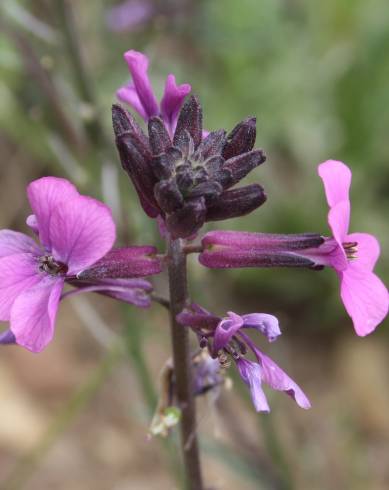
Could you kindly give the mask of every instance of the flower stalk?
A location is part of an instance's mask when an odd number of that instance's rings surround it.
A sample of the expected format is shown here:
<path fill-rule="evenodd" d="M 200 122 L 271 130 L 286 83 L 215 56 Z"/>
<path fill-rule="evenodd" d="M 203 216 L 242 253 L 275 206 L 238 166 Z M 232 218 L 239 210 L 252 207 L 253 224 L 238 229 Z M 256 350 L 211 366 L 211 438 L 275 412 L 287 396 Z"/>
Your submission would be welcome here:
<path fill-rule="evenodd" d="M 181 443 L 188 490 L 203 490 L 203 485 L 197 437 L 196 414 L 195 401 L 192 388 L 191 359 L 189 340 L 189 331 L 177 322 L 176 317 L 183 309 L 187 300 L 187 289 L 186 256 L 183 250 L 180 238 L 175 240 L 170 239 L 168 243 L 168 254 L 169 260 L 168 269 L 170 304 L 171 332 L 177 402 L 182 414 L 181 419 Z"/>

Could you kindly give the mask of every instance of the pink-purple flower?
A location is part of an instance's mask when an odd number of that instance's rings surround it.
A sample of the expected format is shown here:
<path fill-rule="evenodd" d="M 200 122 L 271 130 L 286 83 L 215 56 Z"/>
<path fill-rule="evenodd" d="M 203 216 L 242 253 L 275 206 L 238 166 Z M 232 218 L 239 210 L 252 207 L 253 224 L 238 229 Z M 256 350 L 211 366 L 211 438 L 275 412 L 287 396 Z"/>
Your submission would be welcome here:
<path fill-rule="evenodd" d="M 126 0 L 108 10 L 106 17 L 107 26 L 113 31 L 118 32 L 122 32 L 134 30 L 139 27 L 147 23 L 156 13 L 156 11 L 152 1 L 144 0 Z"/>
<path fill-rule="evenodd" d="M 243 315 L 239 315 L 233 312 L 228 312 L 228 317 L 222 318 L 211 314 L 203 308 L 196 304 L 191 304 L 177 316 L 177 320 L 184 326 L 189 327 L 197 334 L 201 347 L 207 347 L 213 357 L 218 359 L 221 364 L 225 364 L 227 358 L 232 358 L 235 362 L 242 380 L 249 386 L 252 400 L 256 410 L 266 412 L 270 411 L 266 396 L 262 387 L 263 382 L 275 390 L 283 391 L 293 398 L 300 407 L 307 409 L 311 406 L 309 400 L 298 385 L 275 363 L 259 349 L 245 332 L 248 329 L 253 329 L 261 333 L 272 343 L 281 333 L 278 320 L 272 315 L 261 313 L 255 313 Z M 257 360 L 253 361 L 245 357 L 249 348 Z"/>
<path fill-rule="evenodd" d="M 343 162 L 330 160 L 319 165 L 319 174 L 324 183 L 325 191 L 330 210 L 328 214 L 328 222 L 334 237 L 324 237 L 318 234 L 309 233 L 293 235 L 283 235 L 260 233 L 225 231 L 211 231 L 202 238 L 203 251 L 198 258 L 203 265 L 212 268 L 272 267 L 306 267 L 319 270 L 327 266 L 335 269 L 340 280 L 341 298 L 348 313 L 352 319 L 356 333 L 361 336 L 369 334 L 381 323 L 388 313 L 388 291 L 384 284 L 373 272 L 374 267 L 380 252 L 378 241 L 374 236 L 364 233 L 348 233 L 350 214 L 349 190 L 351 182 L 351 171 Z"/>
<path fill-rule="evenodd" d="M 97 291 L 144 307 L 144 292 L 150 290 L 151 285 L 145 281 L 118 278 L 132 278 L 147 274 L 160 272 L 161 266 L 156 259 L 145 257 L 145 252 L 155 253 L 155 248 L 136 247 L 132 250 L 121 249 L 117 252 L 110 252 L 116 237 L 115 225 L 109 208 L 97 200 L 79 194 L 76 188 L 67 180 L 53 177 L 44 177 L 29 184 L 27 191 L 28 197 L 33 213 L 26 221 L 38 236 L 39 244 L 25 234 L 6 229 L 0 231 L 0 321 L 10 321 L 10 330 L 3 333 L 0 337 L 0 343 L 10 343 L 15 342 L 34 352 L 39 352 L 52 340 L 58 306 L 66 282 L 77 287 L 77 291 Z M 136 268 L 133 274 L 119 265 L 123 263 L 130 263 L 129 254 L 133 259 Z"/>
<path fill-rule="evenodd" d="M 191 92 L 191 86 L 188 84 L 177 85 L 174 74 L 169 74 L 166 79 L 164 93 L 159 104 L 148 76 L 148 69 L 149 61 L 147 56 L 134 50 L 129 50 L 124 54 L 124 58 L 127 63 L 132 78 L 131 82 L 117 90 L 117 96 L 119 100 L 128 104 L 147 122 L 152 116 L 160 116 L 172 137 L 176 127 L 179 112 L 185 98 Z"/>
<path fill-rule="evenodd" d="M 318 172 L 323 181 L 327 200 L 330 209 L 328 215 L 328 222 L 334 237 L 327 240 L 319 249 L 319 253 L 326 249 L 325 254 L 318 258 L 318 263 L 334 268 L 340 280 L 340 291 L 342 300 L 346 310 L 352 319 L 356 333 L 362 337 L 370 333 L 381 323 L 388 313 L 388 291 L 382 281 L 372 272 L 380 253 L 380 248 L 377 239 L 372 235 L 364 233 L 349 233 L 350 210 L 349 191 L 352 175 L 350 169 L 341 161 L 329 160 L 319 165 Z"/>

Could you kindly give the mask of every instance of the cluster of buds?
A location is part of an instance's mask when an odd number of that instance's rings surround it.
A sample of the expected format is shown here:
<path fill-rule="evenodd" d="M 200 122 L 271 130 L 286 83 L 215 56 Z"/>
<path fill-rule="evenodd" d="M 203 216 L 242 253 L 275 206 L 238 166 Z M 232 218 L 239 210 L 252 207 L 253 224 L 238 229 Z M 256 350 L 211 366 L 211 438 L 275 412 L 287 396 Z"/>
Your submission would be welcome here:
<path fill-rule="evenodd" d="M 265 202 L 266 196 L 262 187 L 256 183 L 235 189 L 230 189 L 252 170 L 265 161 L 265 153 L 261 149 L 253 150 L 256 135 L 255 118 L 248 118 L 240 123 L 228 134 L 223 130 L 211 132 L 203 138 L 201 107 L 196 97 L 191 96 L 183 106 L 179 114 L 175 131 L 172 139 L 161 117 L 153 116 L 148 119 L 148 138 L 143 132 L 134 119 L 126 110 L 116 104 L 113 108 L 113 122 L 117 145 L 123 167 L 130 177 L 137 191 L 144 210 L 150 217 L 161 217 L 173 239 L 191 237 L 197 233 L 205 222 L 227 219 L 244 215 L 251 212 Z"/>

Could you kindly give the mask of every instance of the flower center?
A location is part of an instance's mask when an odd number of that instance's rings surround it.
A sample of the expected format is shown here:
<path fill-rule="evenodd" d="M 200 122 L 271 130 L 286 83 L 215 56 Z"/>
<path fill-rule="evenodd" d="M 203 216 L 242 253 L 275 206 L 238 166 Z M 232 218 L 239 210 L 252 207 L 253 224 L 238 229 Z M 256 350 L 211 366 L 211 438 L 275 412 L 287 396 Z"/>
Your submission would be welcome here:
<path fill-rule="evenodd" d="M 358 243 L 356 242 L 346 242 L 342 243 L 344 251 L 345 251 L 347 259 L 352 260 L 357 258 L 358 256 Z"/>
<path fill-rule="evenodd" d="M 39 258 L 39 271 L 55 276 L 59 275 L 61 276 L 66 274 L 68 270 L 68 266 L 61 262 L 57 261 L 50 255 L 46 255 Z"/>

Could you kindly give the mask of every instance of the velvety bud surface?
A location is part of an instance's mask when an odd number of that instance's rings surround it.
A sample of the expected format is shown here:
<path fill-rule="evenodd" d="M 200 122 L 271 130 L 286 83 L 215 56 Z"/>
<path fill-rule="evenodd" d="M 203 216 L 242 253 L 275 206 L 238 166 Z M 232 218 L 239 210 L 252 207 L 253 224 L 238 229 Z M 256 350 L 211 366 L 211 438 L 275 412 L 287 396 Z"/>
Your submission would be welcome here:
<path fill-rule="evenodd" d="M 137 191 L 144 211 L 151 217 L 161 216 L 168 231 L 174 238 L 188 238 L 194 236 L 206 221 L 221 220 L 242 216 L 251 212 L 266 201 L 266 196 L 262 187 L 255 183 L 238 189 L 230 189 L 267 158 L 261 149 L 252 150 L 256 137 L 255 118 L 248 118 L 237 125 L 227 137 L 224 129 L 210 132 L 203 139 L 202 116 L 202 109 L 197 97 L 191 95 L 183 105 L 178 114 L 177 125 L 172 137 L 171 132 L 164 119 L 156 114 L 148 116 L 148 140 L 133 119 L 120 107 L 114 105 L 113 118 L 117 144 L 123 168 L 127 171 Z"/>

